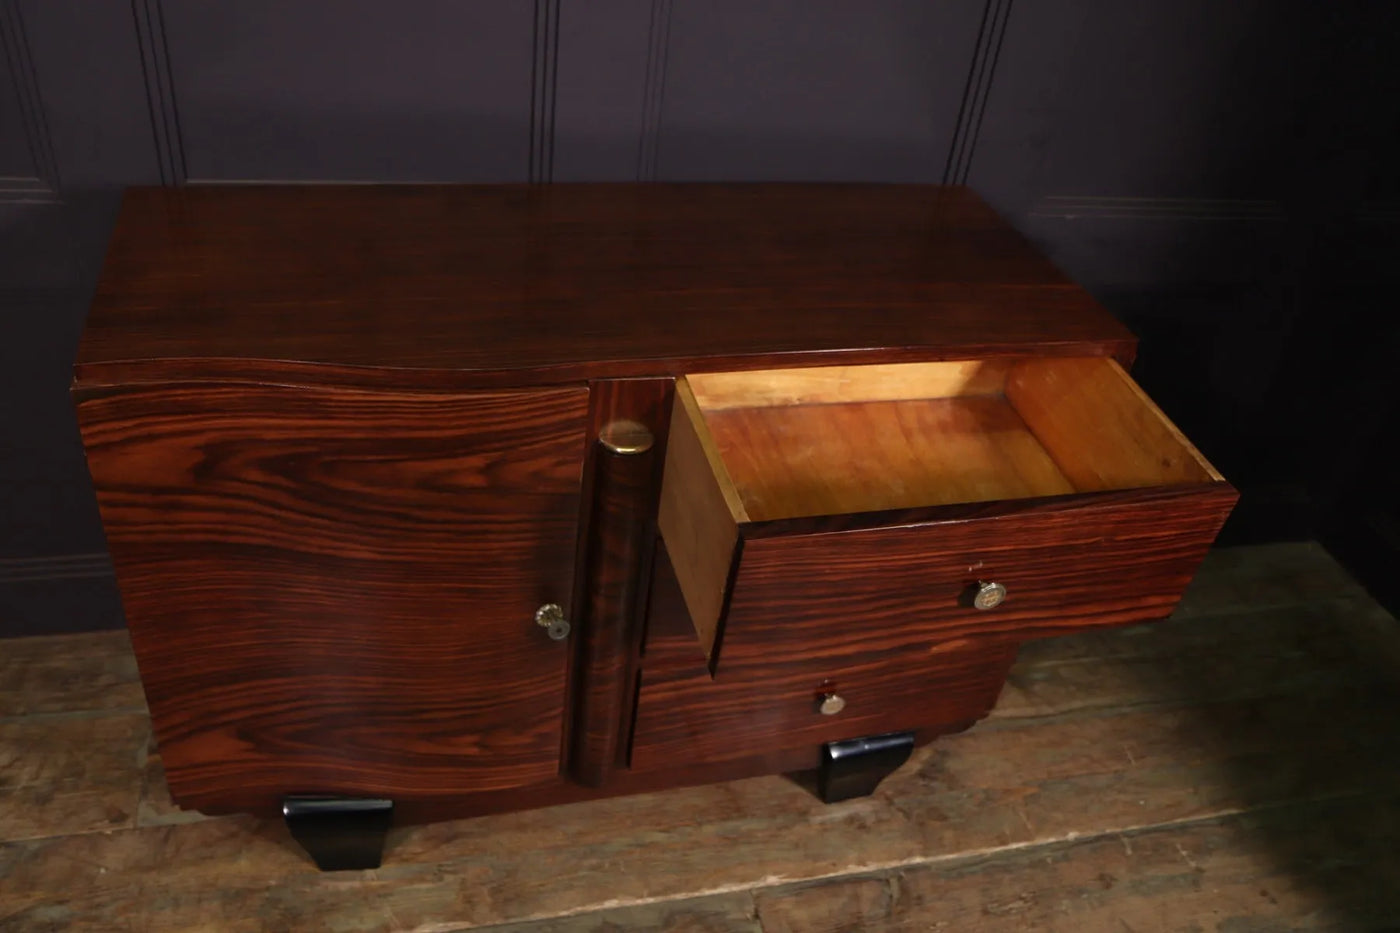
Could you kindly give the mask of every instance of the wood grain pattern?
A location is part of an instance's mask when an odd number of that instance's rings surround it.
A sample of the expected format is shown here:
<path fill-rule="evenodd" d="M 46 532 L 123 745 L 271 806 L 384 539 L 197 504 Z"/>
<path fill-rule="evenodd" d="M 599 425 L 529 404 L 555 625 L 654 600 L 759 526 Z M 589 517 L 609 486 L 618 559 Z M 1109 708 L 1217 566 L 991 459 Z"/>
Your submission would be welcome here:
<path fill-rule="evenodd" d="M 986 714 L 996 699 L 1015 656 L 1015 645 L 974 646 L 945 642 L 934 652 L 909 653 L 889 660 L 831 658 L 817 665 L 804 665 L 798 653 L 774 653 L 767 667 L 713 678 L 706 656 L 698 649 L 684 600 L 664 548 L 660 545 L 648 615 L 647 643 L 631 763 L 638 776 L 665 770 L 671 763 L 696 757 L 716 762 L 739 761 L 763 751 L 808 749 L 805 769 L 817 766 L 819 743 L 876 732 L 913 728 L 919 745 L 967 727 Z M 835 716 L 820 716 L 816 698 L 830 689 L 847 700 L 847 709 Z"/>
<path fill-rule="evenodd" d="M 1222 478 L 1125 372 L 1112 360 L 1072 358 L 1049 361 L 1024 361 L 1015 365 L 1007 379 L 1006 396 L 1079 492 L 1167 484 L 1221 482 Z"/>
<path fill-rule="evenodd" d="M 570 603 L 589 390 L 582 388 L 474 395 L 369 392 L 276 386 L 174 386 L 135 389 L 79 404 L 79 416 L 135 649 L 172 790 L 181 805 L 217 809 L 239 799 L 309 792 L 405 796 L 508 787 L 552 779 L 559 769 L 568 645 L 550 641 L 532 618 L 541 602 Z"/>
<path fill-rule="evenodd" d="M 699 394 L 689 394 L 691 379 L 679 380 L 676 419 L 696 441 L 672 449 L 662 496 L 676 515 L 661 526 L 700 639 L 714 672 L 738 605 L 749 606 L 747 640 L 759 629 L 780 633 L 764 649 L 809 657 L 808 621 L 820 628 L 849 626 L 848 638 L 907 643 L 890 628 L 923 633 L 913 638 L 1025 637 L 1082 626 L 1165 617 L 1228 513 L 1236 496 L 1114 361 L 1089 357 L 998 362 L 983 370 L 972 364 L 929 363 L 930 375 L 921 379 L 918 367 L 841 368 L 824 379 L 814 369 L 790 382 L 760 371 L 701 377 Z M 1093 588 L 1071 579 L 1078 566 L 1021 553 L 1023 528 L 1042 528 L 1062 524 L 1064 553 L 1081 564 L 1098 564 L 1115 588 Z M 1018 607 L 976 620 L 964 597 L 976 581 L 994 579 L 1008 586 L 1015 576 Z M 884 541 L 888 555 L 868 554 L 849 566 L 847 550 Z M 750 606 L 738 592 L 756 578 L 765 596 Z M 722 521 L 725 533 L 703 536 L 681 531 Z M 1032 552 L 1056 544 L 1043 530 L 1030 533 Z M 708 482 L 731 492 L 721 498 L 691 493 Z M 927 390 L 979 393 L 941 397 L 899 397 Z M 837 600 L 824 608 L 806 599 L 815 592 Z M 970 527 L 979 527 L 980 545 L 960 535 Z M 784 562 L 785 538 L 801 558 Z M 749 574 L 753 562 L 772 562 L 755 577 Z M 730 520 L 738 533 L 738 546 L 731 545 Z M 1004 375 L 1007 395 L 993 394 Z M 666 489 L 673 477 L 687 488 Z"/>
<path fill-rule="evenodd" d="M 631 906 L 615 911 L 593 912 L 490 927 L 489 933 L 620 933 L 627 930 L 644 931 L 648 933 L 765 933 L 754 917 L 752 898 L 746 892 L 718 895 L 704 899 L 702 903 L 669 901 Z"/>
<path fill-rule="evenodd" d="M 706 414 L 705 423 L 740 496 L 749 519 L 756 522 L 949 504 L 1062 495 L 1075 490 L 1006 400 L 992 395 L 773 407 L 732 408 Z"/>
<path fill-rule="evenodd" d="M 1394 652 L 1400 644 L 1400 627 L 1383 611 L 1362 601 L 1337 600 L 1331 604 L 1277 607 L 1250 613 L 1242 603 L 1230 617 L 1207 616 L 1208 624 L 1153 624 L 1131 628 L 1131 638 L 1113 638 L 1114 631 L 1099 631 L 1073 636 L 1072 643 L 1079 656 L 1051 650 L 1064 638 L 1026 643 L 1021 650 L 1022 673 L 1013 672 L 1002 693 L 994 716 L 999 720 L 1066 714 L 1134 702 L 1145 684 L 1152 684 L 1158 704 L 1187 702 L 1202 684 L 1210 684 L 1212 697 L 1219 702 L 1347 689 L 1359 676 L 1380 681 L 1400 675 Z M 1391 629 L 1380 646 L 1374 646 L 1366 630 L 1380 631 L 1383 624 Z M 1221 639 L 1236 647 L 1227 654 L 1217 650 Z M 1247 667 L 1240 664 L 1243 656 L 1251 658 Z M 1300 666 L 1297 659 L 1306 657 L 1309 663 Z"/>
<path fill-rule="evenodd" d="M 702 374 L 682 379 L 696 403 L 678 411 L 690 418 L 721 485 L 735 488 L 743 509 L 731 508 L 737 523 L 1055 495 L 1080 492 L 1222 481 L 1220 477 L 1115 362 L 1097 358 L 972 361 Z"/>
<path fill-rule="evenodd" d="M 920 866 L 897 872 L 763 892 L 755 900 L 764 933 L 859 930 L 871 933 L 912 933 L 931 929 L 976 930 L 989 933 L 1180 930 L 1305 931 L 1386 929 L 1398 904 L 1389 887 L 1400 868 L 1386 838 L 1398 829 L 1393 801 L 1380 799 L 1323 802 L 1290 810 L 1160 829 L 1007 853 L 978 865 Z M 697 905 L 696 916 L 708 916 L 721 905 Z M 1324 852 L 1348 852 L 1347 860 L 1320 858 Z M 628 929 L 627 920 L 618 916 L 613 929 Z"/>
<path fill-rule="evenodd" d="M 643 659 L 646 670 L 653 675 L 666 670 L 689 671 L 707 667 L 707 652 L 696 636 L 696 631 L 686 599 L 675 573 L 674 562 L 666 547 L 664 537 L 658 535 L 652 567 L 652 577 L 646 613 L 645 641 L 643 647 Z"/>
<path fill-rule="evenodd" d="M 1248 741 L 1261 703 L 1277 705 L 1280 696 L 1304 696 L 1302 703 L 1270 716 L 1279 729 L 1270 739 L 1291 748 L 1293 729 L 1319 737 L 1326 733 L 1327 705 L 1311 699 L 1320 692 L 1348 691 L 1360 680 L 1392 679 L 1393 671 L 1378 671 L 1369 638 L 1359 639 L 1353 623 L 1385 614 L 1317 546 L 1292 545 L 1211 552 L 1195 586 L 1171 621 L 1142 626 L 1081 631 L 1067 637 L 1025 643 L 989 722 L 967 737 L 987 749 L 995 775 L 1011 774 L 1022 755 L 1085 755 L 1101 767 L 1117 767 L 1116 750 L 1131 742 L 1135 758 L 1170 757 L 1174 742 L 1195 745 L 1210 735 L 1190 726 L 1191 712 L 1172 719 L 1161 712 L 1201 702 L 1236 704 L 1237 714 L 1215 706 L 1209 722 L 1227 727 L 1230 754 L 1257 754 Z M 618 770 L 599 789 L 564 781 L 457 797 L 406 802 L 395 814 L 405 821 L 437 820 L 532 808 L 814 768 L 820 759 L 816 745 L 709 763 L 680 759 L 647 771 Z M 648 677 L 680 681 L 690 678 L 700 692 L 712 681 L 667 560 L 659 557 L 649 612 L 645 664 Z M 1050 728 L 1045 719 L 1145 706 L 1154 710 L 1110 730 L 1090 734 Z M 1299 775 L 1260 764 L 1246 790 L 1272 800 L 1292 791 Z M 1153 789 L 1132 781 L 1123 788 L 1114 812 L 1126 818 L 1137 804 L 1133 794 Z M 1375 771 L 1367 739 L 1348 752 L 1358 775 Z M 1016 731 L 997 739 L 986 734 L 1014 726 L 1049 730 L 1042 741 Z M 276 816 L 275 802 L 253 798 L 242 805 Z M 993 779 L 980 773 L 956 775 L 955 787 Z M 1370 701 L 1361 693 L 1354 711 L 1338 714 L 1350 723 Z M 167 802 L 153 803 L 167 822 L 172 816 Z M 1054 806 L 1072 807 L 1072 792 L 1067 790 Z M 1055 822 L 1052 831 L 1073 829 L 1072 822 Z M 986 831 L 999 834 L 1007 829 L 999 823 Z M 1314 756 L 1334 760 L 1334 749 Z M 1261 610 L 1237 620 L 1241 611 Z"/>
<path fill-rule="evenodd" d="M 137 915 L 150 930 L 344 928 L 371 931 L 425 928 L 467 929 L 512 922 L 577 924 L 582 929 L 652 929 L 665 923 L 723 924 L 735 895 L 754 899 L 752 930 L 824 920 L 845 929 L 879 929 L 889 905 L 894 929 L 921 929 L 957 917 L 972 927 L 1019 929 L 1066 916 L 1067 929 L 1097 929 L 1102 918 L 1184 915 L 1209 927 L 1215 910 L 1241 927 L 1377 929 L 1397 913 L 1395 836 L 1396 694 L 1364 666 L 1347 669 L 1338 650 L 1324 680 L 1315 677 L 1319 656 L 1300 643 L 1271 641 L 1272 618 L 1246 594 L 1257 589 L 1268 606 L 1302 616 L 1315 611 L 1342 648 L 1350 610 L 1328 606 L 1367 598 L 1315 545 L 1215 551 L 1202 574 L 1207 584 L 1181 621 L 1044 642 L 1034 663 L 1018 662 L 1016 680 L 1035 685 L 1041 671 L 1072 666 L 1106 676 L 1083 676 L 1065 702 L 1030 718 L 1002 719 L 1000 706 L 983 726 L 922 749 L 870 799 L 826 807 L 790 780 L 767 778 L 403 829 L 394 836 L 390 868 L 373 874 L 319 875 L 275 822 L 236 817 L 88 834 L 0 842 L 0 917 L 18 929 L 110 930 Z M 1160 634 L 1158 664 L 1117 671 L 1120 661 Z M 865 884 L 872 879 L 886 883 L 889 900 L 820 887 Z M 1242 680 L 1262 688 L 1252 699 L 1228 693 Z M 1226 625 L 1243 614 L 1255 616 L 1251 625 Z"/>
<path fill-rule="evenodd" d="M 883 661 L 827 657 L 812 665 L 782 651 L 804 651 L 798 639 L 775 649 L 766 667 L 710 678 L 708 668 L 654 675 L 644 669 L 632 746 L 631 766 L 639 770 L 654 769 L 685 758 L 719 761 L 753 756 L 766 749 L 816 747 L 826 742 L 885 732 L 910 730 L 921 732 L 921 741 L 965 728 L 991 711 L 1015 657 L 1015 645 L 973 646 L 941 645 L 937 651 L 911 652 Z M 847 707 L 837 715 L 825 716 L 818 711 L 819 698 L 828 691 L 844 698 Z M 787 619 L 774 617 L 775 628 L 785 626 Z"/>
<path fill-rule="evenodd" d="M 135 712 L 144 711 L 145 703 L 137 668 L 129 649 L 129 637 L 126 631 L 105 632 L 4 640 L 0 656 L 0 718 L 41 713 L 104 710 Z"/>
<path fill-rule="evenodd" d="M 144 712 L 114 713 L 103 715 L 22 718 L 0 721 L 0 839 L 17 840 L 49 835 L 103 832 L 135 825 L 142 784 L 141 758 L 151 728 Z M 0 910 L 0 929 L 5 926 L 4 912 Z"/>
<path fill-rule="evenodd" d="M 1039 642 L 1016 666 L 1012 680 L 1047 700 L 1033 715 L 1004 716 L 1008 695 L 982 726 L 922 749 L 871 798 L 827 807 L 789 780 L 766 778 L 402 829 L 394 834 L 389 868 L 373 874 L 319 875 L 275 822 L 185 813 L 186 825 L 146 825 L 74 836 L 45 821 L 36 839 L 0 841 L 0 927 L 110 931 L 137 916 L 150 931 L 335 928 L 363 930 L 466 929 L 511 922 L 576 924 L 581 929 L 654 929 L 663 922 L 703 924 L 732 913 L 732 897 L 754 898 L 752 930 L 821 921 L 851 930 L 862 916 L 879 930 L 886 901 L 820 887 L 886 881 L 894 929 L 922 929 L 958 917 L 972 927 L 1019 929 L 1065 917 L 1066 929 L 1094 929 L 1126 910 L 1130 920 L 1177 916 L 1211 927 L 1215 909 L 1241 927 L 1380 929 L 1397 914 L 1394 781 L 1400 750 L 1394 669 L 1381 675 L 1346 631 L 1360 603 L 1384 614 L 1316 544 L 1213 551 L 1178 616 L 1165 623 Z M 124 753 L 88 762 L 70 788 L 101 786 L 108 766 L 124 772 L 135 762 Z M 87 653 L 55 638 L 48 665 L 110 649 L 109 667 L 122 667 L 117 644 L 96 638 Z M 51 705 L 72 711 L 94 701 L 74 678 Z M 18 771 L 51 751 L 38 742 L 17 744 Z M 1068 669 L 1081 673 L 1052 687 L 1043 676 Z M 64 808 L 30 811 L 61 819 Z"/>
<path fill-rule="evenodd" d="M 995 359 L 854 366 L 802 367 L 778 370 L 690 373 L 685 378 L 700 406 L 706 413 L 739 408 L 938 398 L 1002 394 L 1013 361 Z"/>
<path fill-rule="evenodd" d="M 662 455 L 665 447 L 671 385 L 668 380 L 621 380 L 601 383 L 593 387 L 592 445 L 587 500 L 590 504 L 582 578 L 584 614 L 579 618 L 579 660 L 574 685 L 575 705 L 570 771 L 579 781 L 600 786 L 625 757 L 642 635 L 640 610 L 650 570 L 646 556 L 650 554 Z M 603 443 L 611 427 L 619 424 L 637 425 L 651 437 L 646 450 L 620 452 Z"/>
<path fill-rule="evenodd" d="M 154 380 L 244 378 L 451 388 L 533 382 L 841 363 L 870 363 L 1054 353 L 1110 355 L 1131 362 L 1133 336 L 965 188 L 855 185 L 557 185 L 553 186 L 351 186 L 130 189 L 126 195 L 76 362 L 79 386 Z"/>
<path fill-rule="evenodd" d="M 1131 361 L 1134 339 L 966 190 L 852 186 L 580 186 L 142 190 L 128 194 L 76 368 L 75 397 L 174 799 L 189 807 L 271 809 L 281 794 L 303 792 L 392 795 L 405 817 L 533 806 L 811 765 L 824 740 L 911 726 L 925 739 L 985 714 L 1021 638 L 1166 615 L 1234 499 L 1216 473 L 1085 494 L 1019 412 L 1005 382 L 1018 365 L 1029 393 L 1041 358 L 1079 356 L 1120 382 L 1113 431 L 1137 428 L 1131 408 L 1159 414 L 1105 358 Z M 667 539 L 702 649 L 688 656 L 641 649 L 636 609 L 647 598 L 653 517 Z M 605 417 L 637 417 L 664 436 L 670 378 L 693 371 L 713 410 L 681 379 L 663 453 L 628 464 L 593 443 Z M 968 583 L 995 574 L 1014 594 L 997 614 L 974 614 L 960 602 Z M 561 602 L 576 625 L 573 644 L 549 643 L 532 618 L 542 602 Z M 816 693 L 832 687 L 849 695 L 850 715 L 815 718 Z M 1094 382 L 1066 390 L 1083 423 L 1095 418 Z M 1097 436 L 1087 445 L 1095 458 L 1115 445 Z"/>
<path fill-rule="evenodd" d="M 772 666 L 775 659 L 810 666 L 844 660 L 890 658 L 960 639 L 1025 639 L 1093 627 L 1164 618 L 1172 611 L 1237 497 L 1224 484 L 1122 495 L 1095 504 L 1086 497 L 1063 500 L 1063 508 L 1003 513 L 997 517 L 870 529 L 839 534 L 747 539 L 725 622 L 723 654 L 715 670 L 720 679 Z M 978 611 L 965 602 L 969 586 L 979 580 L 995 580 L 1008 588 L 1005 602 L 990 611 Z"/>
<path fill-rule="evenodd" d="M 702 650 L 708 655 L 714 651 L 734 566 L 739 558 L 738 523 L 747 520 L 742 501 L 713 442 L 700 409 L 685 380 L 677 380 L 657 519 L 658 531 L 667 542 Z"/>

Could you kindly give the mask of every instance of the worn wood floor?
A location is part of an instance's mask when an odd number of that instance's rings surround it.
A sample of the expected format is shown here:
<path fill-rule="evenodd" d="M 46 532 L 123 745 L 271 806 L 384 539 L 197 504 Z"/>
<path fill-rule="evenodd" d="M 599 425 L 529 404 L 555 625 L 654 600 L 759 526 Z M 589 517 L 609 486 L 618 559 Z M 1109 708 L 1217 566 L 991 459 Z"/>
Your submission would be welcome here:
<path fill-rule="evenodd" d="M 775 777 L 395 831 L 385 867 L 374 872 L 317 873 L 277 823 L 179 812 L 167 799 L 126 637 L 117 633 L 0 641 L 0 930 L 185 930 L 800 931 L 1024 930 L 1089 931 L 1400 930 L 1400 635 L 1393 621 L 1315 544 L 1286 544 L 1215 552 L 1173 621 L 1027 645 L 994 715 L 973 730 L 923 749 L 872 798 L 825 807 L 792 781 Z"/>

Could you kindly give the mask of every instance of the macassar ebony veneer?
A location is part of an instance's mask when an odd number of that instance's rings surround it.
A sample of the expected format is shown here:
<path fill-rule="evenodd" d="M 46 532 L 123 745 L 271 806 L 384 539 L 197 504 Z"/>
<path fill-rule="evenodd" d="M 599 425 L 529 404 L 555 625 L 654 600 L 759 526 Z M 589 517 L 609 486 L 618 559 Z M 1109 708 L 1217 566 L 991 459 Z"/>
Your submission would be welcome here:
<path fill-rule="evenodd" d="M 564 185 L 132 189 L 126 195 L 76 363 L 73 397 L 170 790 L 183 807 L 281 813 L 323 866 L 375 864 L 385 822 L 467 815 L 772 772 L 815 770 L 828 800 L 867 792 L 918 743 L 971 725 L 992 708 L 1021 640 L 1169 615 L 1234 502 L 1235 492 L 1130 378 L 1135 339 L 966 189 L 895 186 Z"/>

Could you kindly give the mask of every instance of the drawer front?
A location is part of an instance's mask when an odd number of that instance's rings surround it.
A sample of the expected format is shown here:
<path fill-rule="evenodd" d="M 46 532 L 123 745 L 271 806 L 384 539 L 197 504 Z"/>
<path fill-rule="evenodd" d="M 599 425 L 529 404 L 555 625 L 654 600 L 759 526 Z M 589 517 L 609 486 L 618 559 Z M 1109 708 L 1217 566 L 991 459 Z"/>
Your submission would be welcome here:
<path fill-rule="evenodd" d="M 701 663 L 692 671 L 644 672 L 632 745 L 631 767 L 638 771 L 673 766 L 677 760 L 716 761 L 753 756 L 884 732 L 911 730 L 936 734 L 965 728 L 992 708 L 1015 656 L 1015 645 L 970 646 L 942 645 L 933 652 L 910 653 L 880 661 L 841 659 L 796 659 L 774 654 L 767 665 L 712 680 Z M 839 711 L 829 701 L 826 714 L 820 709 L 823 696 L 839 697 Z"/>
<path fill-rule="evenodd" d="M 926 652 L 934 645 L 960 639 L 1015 641 L 1103 625 L 1116 625 L 1162 618 L 1171 613 L 1235 501 L 1235 491 L 1224 485 L 1171 490 L 1097 494 L 1029 505 L 1007 503 L 965 507 L 963 519 L 831 533 L 746 538 L 742 543 L 722 640 L 723 662 L 715 677 L 741 676 L 777 653 L 819 666 L 822 658 L 877 658 Z M 1005 586 L 1005 599 L 992 609 L 977 610 L 968 598 L 980 580 Z"/>
<path fill-rule="evenodd" d="M 1092 357 L 977 361 L 691 375 L 678 383 L 658 519 L 700 646 L 717 678 L 763 664 L 771 651 L 794 657 L 886 657 L 960 638 L 1018 640 L 1099 625 L 1139 622 L 1168 615 L 1234 503 L 1236 493 L 1115 362 Z M 979 581 L 999 583 L 1008 593 L 1001 605 L 980 612 L 968 597 Z"/>

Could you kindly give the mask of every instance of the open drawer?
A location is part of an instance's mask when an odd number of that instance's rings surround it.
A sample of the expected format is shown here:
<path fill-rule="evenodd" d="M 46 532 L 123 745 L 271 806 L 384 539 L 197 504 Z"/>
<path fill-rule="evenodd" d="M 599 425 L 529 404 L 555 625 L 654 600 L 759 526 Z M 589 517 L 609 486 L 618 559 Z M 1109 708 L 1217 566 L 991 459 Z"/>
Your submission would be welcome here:
<path fill-rule="evenodd" d="M 658 522 L 698 638 L 713 674 L 770 663 L 779 655 L 796 662 L 897 654 L 963 639 L 1016 639 L 1163 617 L 1171 612 L 1236 499 L 1235 493 L 1112 358 L 1005 359 L 697 374 L 678 379 Z"/>

